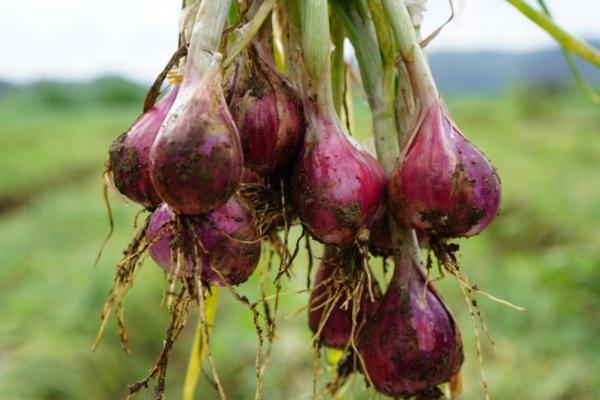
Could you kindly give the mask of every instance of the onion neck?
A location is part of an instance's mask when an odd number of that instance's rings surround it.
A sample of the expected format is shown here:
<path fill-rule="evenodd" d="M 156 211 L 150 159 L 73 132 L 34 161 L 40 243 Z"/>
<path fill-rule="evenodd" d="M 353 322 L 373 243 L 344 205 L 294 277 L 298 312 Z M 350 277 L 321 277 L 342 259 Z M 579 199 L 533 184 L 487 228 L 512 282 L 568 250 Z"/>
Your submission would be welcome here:
<path fill-rule="evenodd" d="M 327 0 L 304 0 L 301 9 L 302 42 L 303 56 L 306 77 L 303 81 L 303 91 L 302 95 L 305 109 L 308 119 L 317 118 L 324 118 L 337 120 L 333 99 L 330 65 L 330 38 L 328 7 Z"/>
<path fill-rule="evenodd" d="M 286 34 L 281 36 L 285 43 L 284 59 L 285 75 L 291 82 L 295 83 L 301 97 L 304 98 L 303 77 L 304 66 L 300 44 L 302 40 L 301 27 L 301 15 L 300 2 L 296 0 L 280 0 L 280 8 L 285 26 Z"/>
<path fill-rule="evenodd" d="M 331 60 L 331 71 L 332 89 L 334 105 L 339 118 L 342 119 L 342 112 L 344 100 L 346 92 L 345 86 L 346 84 L 346 69 L 344 59 L 344 28 L 338 18 L 330 18 L 331 28 L 331 35 L 334 48 Z"/>
<path fill-rule="evenodd" d="M 332 6 L 337 18 L 341 21 L 350 40 L 354 47 L 356 56 L 360 67 L 361 77 L 372 114 L 372 120 L 377 154 L 388 176 L 395 165 L 399 153 L 394 102 L 395 73 L 393 62 L 394 54 L 391 34 L 378 16 L 382 15 L 382 11 L 377 9 L 374 4 L 370 4 L 372 19 L 367 16 L 369 12 L 363 0 L 333 0 Z M 380 47 L 384 50 L 379 52 Z"/>
<path fill-rule="evenodd" d="M 231 0 L 202 0 L 196 18 L 192 32 L 188 52 L 188 62 L 186 70 L 186 79 L 189 75 L 192 80 L 202 77 L 211 64 L 214 59 L 214 53 L 218 52 L 224 26 L 229 14 Z"/>
<path fill-rule="evenodd" d="M 359 9 L 361 6 L 360 1 L 335 0 L 331 2 L 332 8 L 336 14 L 336 19 L 342 23 L 349 39 L 354 47 L 356 56 L 360 66 L 361 79 L 370 105 L 372 110 L 380 106 L 372 107 L 377 103 L 381 103 L 382 99 L 382 77 L 383 69 L 379 46 L 372 21 L 362 17 Z"/>
<path fill-rule="evenodd" d="M 275 0 L 261 0 L 253 2 L 248 11 L 248 16 L 251 17 L 250 21 L 237 30 L 237 40 L 229 52 L 223 64 L 226 69 L 228 67 L 234 62 L 236 58 L 248 45 L 259 31 L 260 31 L 271 12 L 275 4 Z"/>
<path fill-rule="evenodd" d="M 418 104 L 425 108 L 440 96 L 439 94 L 424 53 L 417 40 L 417 34 L 414 29 L 410 15 L 404 1 L 392 0 L 382 0 L 384 9 L 387 19 L 397 43 L 400 56 L 405 65 L 408 72 L 416 100 Z"/>
<path fill-rule="evenodd" d="M 391 282 L 404 286 L 408 285 L 408 282 L 412 279 L 414 274 L 417 273 L 417 268 L 420 268 L 420 257 L 418 243 L 415 230 L 407 229 L 396 226 L 392 231 L 394 236 L 394 240 L 400 243 L 399 244 L 394 252 L 395 262 L 395 267 L 393 276 Z"/>

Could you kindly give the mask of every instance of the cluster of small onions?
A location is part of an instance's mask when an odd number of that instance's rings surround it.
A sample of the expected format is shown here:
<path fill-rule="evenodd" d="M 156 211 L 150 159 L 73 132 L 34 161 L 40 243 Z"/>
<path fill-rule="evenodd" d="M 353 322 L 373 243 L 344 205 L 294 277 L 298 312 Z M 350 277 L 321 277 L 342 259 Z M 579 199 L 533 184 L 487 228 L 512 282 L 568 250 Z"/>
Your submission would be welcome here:
<path fill-rule="evenodd" d="M 271 35 L 258 35 L 238 58 L 226 96 L 219 48 L 225 17 L 212 15 L 206 10 L 219 9 L 218 0 L 203 0 L 196 18 L 180 86 L 174 84 L 156 105 L 144 113 L 111 145 L 109 164 L 114 184 L 124 196 L 152 211 L 146 233 L 152 257 L 163 269 L 183 279 L 198 273 L 204 285 L 237 285 L 246 281 L 256 269 L 266 235 L 254 204 L 239 189 L 248 183 L 283 182 L 282 194 L 290 199 L 294 221 L 307 228 L 312 237 L 325 245 L 310 298 L 309 324 L 320 344 L 337 349 L 357 348 L 363 371 L 376 390 L 392 397 L 416 395 L 450 379 L 459 371 L 463 358 L 460 334 L 452 316 L 431 283 L 425 279 L 420 262 L 395 239 L 388 215 L 405 231 L 415 230 L 423 247 L 429 239 L 442 240 L 479 234 L 498 213 L 500 186 L 498 177 L 486 157 L 464 137 L 449 115 L 439 95 L 424 104 L 423 116 L 391 174 L 344 131 L 332 102 L 329 61 L 323 70 L 313 61 L 306 43 L 287 42 L 287 51 L 303 48 L 303 61 L 286 67 L 303 69 L 285 76 L 275 67 Z M 359 287 L 361 292 L 351 301 L 344 301 L 338 294 L 354 283 L 352 276 L 365 269 L 367 255 L 359 249 L 370 240 L 372 249 L 394 254 L 395 271 L 383 295 L 375 279 Z M 306 14 L 328 5 L 324 0 L 309 0 L 303 10 Z M 177 218 L 182 218 L 191 229 L 182 232 Z M 176 243 L 182 243 L 183 259 L 177 254 Z M 329 41 L 322 40 L 328 58 Z M 276 232 L 283 224 L 269 225 Z"/>

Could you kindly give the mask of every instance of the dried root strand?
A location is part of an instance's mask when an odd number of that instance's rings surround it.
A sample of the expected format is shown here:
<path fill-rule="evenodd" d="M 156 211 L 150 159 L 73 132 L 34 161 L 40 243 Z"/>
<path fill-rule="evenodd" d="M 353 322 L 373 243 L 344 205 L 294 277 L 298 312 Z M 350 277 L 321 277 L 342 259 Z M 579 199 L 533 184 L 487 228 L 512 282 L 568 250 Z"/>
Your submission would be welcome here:
<path fill-rule="evenodd" d="M 325 398 L 337 399 L 341 397 L 347 386 L 351 376 L 357 371 L 356 366 L 357 368 L 356 355 L 353 349 L 349 347 L 343 354 L 336 366 L 336 376 L 329 382 L 326 385 L 320 393 L 318 397 L 320 399 L 327 399 Z"/>
<path fill-rule="evenodd" d="M 219 394 L 220 400 L 226 400 L 227 398 L 226 394 L 220 380 L 210 346 L 210 335 L 208 327 L 205 306 L 205 301 L 204 292 L 202 289 L 202 284 L 200 280 L 200 276 L 196 274 L 196 283 L 198 287 L 197 292 L 197 296 L 199 308 L 199 322 L 206 345 L 206 354 L 211 370 L 214 384 Z"/>
<path fill-rule="evenodd" d="M 164 231 L 172 233 L 174 249 L 171 253 L 171 261 L 174 262 L 175 270 L 171 271 L 167 274 L 167 288 L 165 296 L 167 307 L 171 307 L 174 300 L 176 282 L 177 282 L 184 265 L 186 255 L 189 254 L 189 250 L 194 247 L 189 245 L 187 238 L 189 238 L 189 231 L 192 229 L 185 218 L 175 214 L 174 221 L 167 223 L 164 227 Z M 195 291 L 194 287 L 195 283 L 194 279 L 190 282 L 184 279 L 183 282 L 187 285 L 187 289 L 191 296 L 194 296 Z M 194 273 L 200 273 L 197 261 L 195 259 L 194 269 Z"/>
<path fill-rule="evenodd" d="M 283 179 L 271 178 L 259 178 L 259 182 L 247 183 L 242 184 L 238 193 L 240 198 L 251 204 L 256 213 L 256 217 L 261 238 L 268 239 L 275 233 L 280 230 L 288 231 L 295 218 L 294 212 L 288 203 L 285 183 Z"/>
<path fill-rule="evenodd" d="M 96 349 L 99 344 L 110 316 L 111 311 L 114 311 L 117 321 L 122 348 L 125 352 L 129 353 L 127 332 L 125 327 L 124 316 L 124 301 L 127 293 L 133 285 L 136 276 L 139 269 L 143 263 L 144 257 L 150 244 L 146 241 L 146 228 L 149 222 L 148 217 L 144 225 L 137 233 L 124 252 L 124 256 L 118 263 L 116 267 L 116 272 L 112 287 L 109 291 L 107 297 L 101 316 L 101 321 L 98 333 L 91 349 Z"/>
<path fill-rule="evenodd" d="M 306 278 L 307 285 L 307 289 L 310 289 L 311 285 L 311 277 L 313 266 L 313 256 L 312 249 L 310 241 L 310 236 L 307 235 L 305 241 L 305 246 L 307 254 L 308 261 L 307 272 L 307 280 Z"/>
<path fill-rule="evenodd" d="M 466 276 L 460 271 L 457 259 L 455 253 L 458 249 L 458 246 L 454 244 L 448 244 L 442 241 L 436 239 L 432 239 L 430 246 L 438 262 L 438 266 L 448 272 L 457 282 L 467 305 L 476 342 L 476 349 L 479 366 L 482 385 L 485 399 L 489 400 L 489 389 L 485 372 L 480 334 L 477 324 L 478 321 L 493 349 L 495 344 L 488 328 L 484 321 L 479 305 L 475 298 L 476 288 L 471 284 Z M 428 257 L 428 263 L 432 262 Z"/>
<path fill-rule="evenodd" d="M 342 293 L 343 290 L 342 287 L 337 286 L 333 288 L 334 292 L 332 294 L 329 290 L 323 293 L 322 297 L 328 297 L 328 299 L 324 302 L 318 306 L 313 308 L 311 304 L 311 311 L 315 311 L 321 308 L 325 308 L 318 326 L 317 330 L 312 337 L 311 341 L 314 347 L 320 343 L 320 338 L 323 330 L 331 314 L 337 306 L 339 301 L 343 298 Z M 322 296 L 318 296 L 315 300 L 316 303 Z M 331 289 L 330 285 L 327 289 Z"/>
<path fill-rule="evenodd" d="M 275 283 L 276 282 L 281 279 L 282 276 L 292 277 L 291 270 L 294 261 L 299 253 L 300 247 L 300 243 L 302 238 L 306 236 L 306 230 L 303 228 L 302 232 L 296 241 L 293 252 L 292 251 L 291 256 L 287 250 L 288 235 L 287 230 L 284 236 L 284 241 L 283 245 L 286 250 L 283 257 L 280 260 L 280 265 L 278 273 L 275 279 Z"/>
<path fill-rule="evenodd" d="M 266 290 L 269 280 L 269 276 L 272 268 L 272 264 L 274 255 L 272 248 L 269 252 L 269 257 L 268 262 L 262 270 L 262 274 L 260 282 L 261 299 L 253 305 L 257 306 L 258 302 L 263 304 L 263 314 L 266 326 L 268 344 L 261 368 L 261 374 L 264 374 L 264 372 L 271 361 L 272 351 L 276 333 L 278 315 L 279 311 L 279 300 L 281 293 L 281 282 L 277 281 L 275 284 L 275 293 L 273 296 L 275 299 L 275 303 L 273 312 L 271 312 L 271 308 L 269 302 L 270 297 Z"/>
<path fill-rule="evenodd" d="M 312 397 L 310 397 L 314 400 L 317 398 L 317 386 L 319 375 L 319 369 L 320 349 L 320 345 L 317 341 L 313 347 L 312 370 L 312 393 L 311 391 Z"/>
<path fill-rule="evenodd" d="M 126 204 L 127 202 L 125 198 L 118 190 L 115 186 L 110 165 L 109 160 L 105 161 L 103 176 L 103 189 L 102 194 L 104 203 L 106 208 L 109 227 L 109 231 L 102 243 L 98 252 L 93 265 L 96 267 L 108 242 L 111 238 L 114 231 L 114 220 L 110 201 L 109 192 L 112 193 L 120 204 Z M 137 221 L 137 215 L 138 215 L 146 210 L 142 210 L 136 214 L 135 220 Z"/>
<path fill-rule="evenodd" d="M 149 374 L 143 379 L 132 384 L 128 385 L 129 392 L 124 398 L 129 399 L 143 389 L 148 387 L 150 380 L 156 378 L 157 382 L 152 394 L 151 399 L 162 399 L 169 357 L 175 342 L 187 322 L 189 303 L 197 299 L 200 309 L 199 314 L 200 324 L 205 338 L 207 357 L 213 369 L 213 379 L 222 399 L 226 399 L 212 360 L 206 326 L 203 289 L 200 276 L 200 265 L 196 247 L 192 245 L 193 235 L 193 227 L 187 218 L 177 215 L 174 220 L 166 223 L 162 232 L 149 243 L 146 238 L 146 231 L 151 218 L 146 219 L 144 226 L 140 229 L 124 253 L 124 257 L 117 265 L 117 273 L 102 314 L 102 323 L 94 347 L 98 344 L 103 332 L 111 310 L 114 310 L 123 347 L 127 351 L 127 335 L 123 318 L 123 308 L 125 294 L 132 285 L 136 275 L 150 246 L 162 239 L 166 233 L 173 233 L 172 244 L 173 248 L 171 256 L 176 265 L 175 271 L 170 272 L 167 276 L 166 302 L 171 314 L 171 318 L 163 344 L 163 348 Z M 181 276 L 180 272 L 183 268 L 185 258 L 193 255 L 194 267 L 192 276 Z"/>
<path fill-rule="evenodd" d="M 261 179 L 256 183 L 243 184 L 240 190 L 240 197 L 252 205 L 256 213 L 261 240 L 265 239 L 270 242 L 272 250 L 277 254 L 280 261 L 276 277 L 274 281 L 275 289 L 273 311 L 271 316 L 271 309 L 268 301 L 270 297 L 265 292 L 266 283 L 262 283 L 261 292 L 266 329 L 269 343 L 261 366 L 259 368 L 259 355 L 262 351 L 262 332 L 259 326 L 256 303 L 250 306 L 253 313 L 259 339 L 259 348 L 257 354 L 257 396 L 260 389 L 262 375 L 271 360 L 272 345 L 275 337 L 276 323 L 279 312 L 280 298 L 282 284 L 280 279 L 284 275 L 291 277 L 290 268 L 299 251 L 299 242 L 305 234 L 304 230 L 296 243 L 294 251 L 291 255 L 288 248 L 289 235 L 291 224 L 295 218 L 292 209 L 288 205 L 285 184 L 283 179 Z M 268 277 L 274 255 L 271 251 L 266 273 L 262 277 Z M 283 240 L 279 237 L 278 230 L 283 230 Z"/>
<path fill-rule="evenodd" d="M 253 321 L 255 326 L 258 342 L 255 359 L 256 379 L 256 392 L 255 397 L 257 400 L 262 397 L 262 378 L 265 364 L 261 362 L 261 358 L 264 341 L 263 336 L 263 332 L 260 323 L 261 315 L 257 307 L 259 302 L 251 303 L 247 297 L 238 293 L 232 285 L 227 282 L 227 280 L 220 271 L 211 265 L 212 271 L 216 273 L 224 284 L 224 285 L 236 300 L 245 306 L 249 308 L 253 315 Z M 218 389 L 221 399 L 227 399 L 219 379 L 216 368 L 212 360 L 212 356 L 209 349 L 209 342 L 207 337 L 207 355 L 210 361 L 214 379 Z M 195 239 L 201 249 L 206 253 L 206 250 L 200 239 L 190 226 L 190 233 Z M 195 255 L 195 265 L 199 265 L 199 260 L 197 252 Z M 200 271 L 197 271 L 198 286 L 200 284 Z M 202 334 L 208 335 L 208 329 Z M 204 304 L 199 307 L 203 310 Z M 203 300 L 203 295 L 198 298 Z"/>
<path fill-rule="evenodd" d="M 107 211 L 107 215 L 109 224 L 109 231 L 106 236 L 101 245 L 94 262 L 94 267 L 96 267 L 101 257 L 103 252 L 106 245 L 109 241 L 114 231 L 114 222 L 110 200 L 108 194 L 109 188 L 112 188 L 112 183 L 110 167 L 107 161 L 105 167 L 105 171 L 103 174 L 103 200 Z"/>
<path fill-rule="evenodd" d="M 181 58 L 187 55 L 187 47 L 184 43 L 175 51 L 163 69 L 158 75 L 148 91 L 144 101 L 143 112 L 147 111 L 154 106 L 158 97 L 162 85 L 170 70 L 178 63 Z"/>
<path fill-rule="evenodd" d="M 259 281 L 259 289 L 261 294 L 261 298 L 260 302 L 262 303 L 264 316 L 268 331 L 267 336 L 268 339 L 271 344 L 273 343 L 275 332 L 275 323 L 276 315 L 272 316 L 270 305 L 267 299 L 269 296 L 266 288 L 268 284 L 269 278 L 269 273 L 271 269 L 274 256 L 274 252 L 271 248 L 269 251 L 268 260 L 260 272 L 261 275 Z"/>
<path fill-rule="evenodd" d="M 255 357 L 256 385 L 255 400 L 262 398 L 262 378 L 264 370 L 264 365 L 261 359 L 263 346 L 264 344 L 263 331 L 260 325 L 261 315 L 257 308 L 258 302 L 251 303 L 246 296 L 240 294 L 230 285 L 226 283 L 226 287 L 237 301 L 249 308 L 253 316 L 253 322 L 255 327 L 257 338 L 257 347 Z M 221 277 L 223 279 L 219 272 L 215 270 Z"/>
<path fill-rule="evenodd" d="M 176 244 L 178 248 L 178 258 L 177 271 L 181 268 L 182 259 L 187 255 L 193 256 L 193 276 L 182 278 L 187 291 L 192 299 L 195 297 L 198 303 L 198 324 L 200 327 L 205 345 L 206 354 L 212 374 L 212 379 L 211 384 L 217 391 L 221 400 L 226 400 L 227 397 L 221 382 L 212 353 L 210 343 L 210 328 L 206 313 L 205 292 L 210 292 L 210 287 L 204 287 L 201 277 L 201 264 L 198 252 L 198 248 L 205 254 L 208 253 L 204 245 L 196 233 L 190 220 L 184 217 L 176 216 L 176 232 L 182 232 L 182 235 L 177 235 Z M 198 243 L 198 247 L 194 245 Z"/>
<path fill-rule="evenodd" d="M 157 400 L 161 399 L 165 388 L 165 380 L 168 364 L 169 356 L 176 340 L 186 324 L 188 315 L 188 306 L 191 299 L 185 287 L 182 287 L 174 302 L 170 311 L 171 317 L 162 349 L 154 365 L 147 376 L 141 380 L 128 385 L 128 393 L 123 400 L 129 400 L 143 388 L 147 388 L 151 379 L 157 377 L 157 383 L 153 391 L 151 398 L 153 400 Z"/>
<path fill-rule="evenodd" d="M 317 349 L 320 345 L 320 337 L 325 325 L 335 308 L 346 309 L 351 306 L 351 316 L 352 322 L 349 342 L 343 350 L 344 355 L 338 363 L 336 375 L 319 394 L 318 398 L 337 398 L 347 385 L 351 377 L 355 371 L 364 370 L 362 358 L 357 349 L 356 340 L 365 321 L 359 321 L 360 308 L 363 304 L 362 295 L 369 295 L 372 302 L 375 298 L 372 289 L 373 282 L 368 261 L 368 254 L 366 246 L 362 248 L 357 246 L 358 256 L 355 262 L 354 268 L 346 269 L 340 264 L 340 259 L 336 258 L 330 262 L 334 262 L 335 268 L 333 274 L 328 278 L 319 283 L 313 290 L 322 285 L 327 289 L 314 299 L 309 306 L 311 312 L 323 308 L 317 331 L 312 338 L 313 346 Z M 365 285 L 371 286 L 365 293 Z M 369 385 L 371 380 L 366 376 Z"/>

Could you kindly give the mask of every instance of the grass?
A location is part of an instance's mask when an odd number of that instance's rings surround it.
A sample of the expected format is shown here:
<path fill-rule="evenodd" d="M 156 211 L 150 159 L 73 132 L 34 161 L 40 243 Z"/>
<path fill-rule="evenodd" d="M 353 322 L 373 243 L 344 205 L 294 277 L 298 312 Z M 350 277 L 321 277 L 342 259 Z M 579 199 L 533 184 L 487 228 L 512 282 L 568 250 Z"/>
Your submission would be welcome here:
<path fill-rule="evenodd" d="M 99 314 L 113 277 L 113 267 L 133 231 L 132 223 L 137 207 L 115 205 L 116 231 L 96 269 L 91 265 L 108 227 L 101 192 L 101 172 L 108 145 L 139 112 L 140 93 L 123 90 L 113 98 L 97 88 L 81 97 L 52 87 L 49 94 L 39 89 L 15 92 L 0 99 L 0 147 L 0 199 L 7 196 L 28 200 L 22 206 L 0 216 L 0 317 L 0 399 L 119 399 L 127 384 L 144 376 L 160 348 L 168 312 L 159 306 L 163 290 L 162 272 L 148 260 L 127 301 L 126 315 L 133 353 L 130 357 L 120 351 L 114 321 L 110 322 L 103 343 L 96 352 L 89 351 L 99 322 Z M 579 94 L 525 90 L 485 97 L 450 98 L 449 106 L 463 132 L 493 160 L 503 181 L 503 213 L 484 235 L 461 242 L 463 271 L 483 289 L 529 309 L 525 315 L 484 299 L 479 302 L 496 341 L 496 352 L 484 343 L 486 368 L 492 399 L 595 399 L 600 390 L 597 372 L 600 368 L 600 257 L 597 250 L 600 246 L 600 177 L 597 160 L 600 153 L 600 113 Z M 305 294 L 282 297 L 284 308 L 272 366 L 266 371 L 265 398 L 310 398 L 311 356 L 305 313 L 291 317 L 307 301 Z M 252 398 L 254 389 L 254 353 L 256 342 L 250 313 L 223 291 L 212 343 L 221 377 L 231 399 Z M 447 278 L 438 284 L 461 326 L 465 343 L 464 399 L 482 398 L 470 321 L 456 283 Z M 189 350 L 193 336 L 195 314 L 174 352 L 168 375 L 167 398 L 179 398 Z M 295 269 L 297 278 L 284 289 L 288 291 L 304 286 L 306 258 L 301 254 Z M 357 132 L 367 132 L 369 126 L 364 104 L 357 103 Z M 200 382 L 197 398 L 208 399 L 218 397 L 205 381 Z M 250 297 L 255 298 L 255 279 L 239 289 Z M 356 379 L 357 398 L 361 398 L 362 379 Z"/>

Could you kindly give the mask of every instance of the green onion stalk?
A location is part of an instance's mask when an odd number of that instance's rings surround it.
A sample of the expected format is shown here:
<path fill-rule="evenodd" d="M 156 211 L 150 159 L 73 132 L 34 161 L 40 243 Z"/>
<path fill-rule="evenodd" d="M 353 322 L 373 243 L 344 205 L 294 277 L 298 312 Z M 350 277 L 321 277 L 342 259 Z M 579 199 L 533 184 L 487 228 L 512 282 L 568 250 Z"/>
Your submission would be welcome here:
<path fill-rule="evenodd" d="M 539 11 L 534 8 L 522 0 L 507 0 L 511 5 L 554 38 L 563 48 L 575 54 L 595 66 L 600 67 L 600 51 L 587 43 L 576 38 L 553 22 L 551 18 L 545 11 Z"/>
<path fill-rule="evenodd" d="M 330 18 L 331 38 L 333 46 L 333 52 L 331 58 L 331 79 L 334 105 L 339 118 L 343 118 L 343 111 L 346 83 L 346 71 L 344 57 L 344 40 L 345 36 L 344 27 L 340 20 L 336 18 Z"/>

